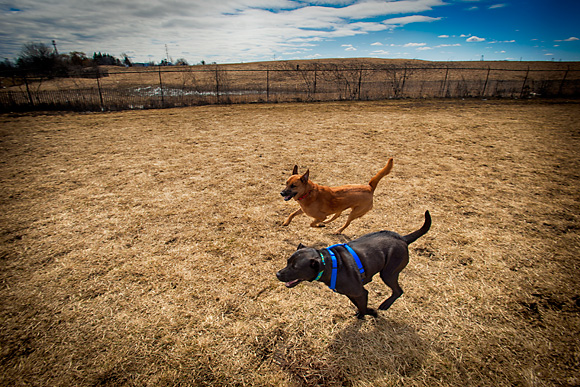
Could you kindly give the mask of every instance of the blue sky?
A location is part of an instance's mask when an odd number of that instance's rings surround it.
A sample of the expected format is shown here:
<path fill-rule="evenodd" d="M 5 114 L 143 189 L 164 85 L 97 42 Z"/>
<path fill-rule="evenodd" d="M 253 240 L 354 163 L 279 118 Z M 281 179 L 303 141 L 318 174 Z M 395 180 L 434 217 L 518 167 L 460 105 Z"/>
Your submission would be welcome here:
<path fill-rule="evenodd" d="M 533 0 L 323 0 L 306 1 L 294 0 L 156 0 L 133 1 L 116 0 L 0 0 L 0 58 L 16 59 L 24 43 L 37 42 L 48 44 L 54 39 L 60 52 L 82 51 L 91 56 L 93 52 L 105 52 L 119 57 L 124 53 L 137 62 L 160 61 L 169 53 L 170 59 L 184 58 L 190 63 L 207 62 L 228 63 L 276 60 L 363 57 L 420 59 L 437 61 L 486 60 L 580 61 L 580 0 L 555 1 Z"/>

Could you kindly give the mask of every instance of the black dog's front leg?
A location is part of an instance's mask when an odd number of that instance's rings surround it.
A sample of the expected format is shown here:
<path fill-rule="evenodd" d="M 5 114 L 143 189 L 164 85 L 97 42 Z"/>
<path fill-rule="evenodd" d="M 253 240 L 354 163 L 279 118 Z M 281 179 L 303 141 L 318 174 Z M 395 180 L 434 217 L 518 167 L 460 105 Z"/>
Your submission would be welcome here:
<path fill-rule="evenodd" d="M 355 315 L 360 319 L 364 319 L 365 315 L 370 315 L 377 318 L 377 312 L 373 309 L 367 308 L 368 300 L 368 291 L 363 288 L 363 293 L 357 297 L 348 295 L 347 296 L 351 301 L 357 308 L 359 312 Z"/>

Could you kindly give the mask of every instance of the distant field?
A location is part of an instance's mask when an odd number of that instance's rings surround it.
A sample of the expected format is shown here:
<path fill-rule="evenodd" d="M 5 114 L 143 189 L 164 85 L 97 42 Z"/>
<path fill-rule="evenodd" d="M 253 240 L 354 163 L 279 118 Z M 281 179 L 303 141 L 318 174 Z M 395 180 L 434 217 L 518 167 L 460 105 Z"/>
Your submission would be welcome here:
<path fill-rule="evenodd" d="M 576 101 L 440 101 L 343 102 L 235 105 L 106 113 L 0 114 L 0 385 L 93 386 L 103 385 L 312 386 L 571 386 L 580 385 L 580 256 L 580 108 Z M 405 234 L 421 226 L 425 209 L 432 213 L 433 229 L 410 247 L 410 263 L 400 277 L 405 294 L 376 319 L 357 320 L 351 301 L 318 283 L 305 283 L 288 290 L 274 276 L 299 243 L 320 248 L 385 228 Z M 393 156 L 395 168 L 377 187 L 374 209 L 350 225 L 343 237 L 330 233 L 344 221 L 344 215 L 327 229 L 311 229 L 307 217 L 298 217 L 286 228 L 280 223 L 298 204 L 283 201 L 279 193 L 294 164 L 310 169 L 313 181 L 328 185 L 366 182 Z M 370 307 L 376 307 L 391 293 L 377 277 L 368 287 Z"/>
<path fill-rule="evenodd" d="M 272 81 L 276 82 L 276 72 L 292 72 L 304 82 L 304 78 L 295 72 L 317 70 L 321 71 L 350 70 L 355 73 L 362 68 L 367 69 L 382 69 L 389 70 L 395 68 L 402 70 L 407 67 L 409 77 L 420 77 L 427 75 L 438 81 L 444 80 L 447 69 L 452 70 L 447 74 L 448 80 L 459 80 L 469 74 L 469 78 L 484 78 L 489 68 L 493 79 L 512 80 L 523 80 L 528 69 L 528 79 L 552 79 L 561 80 L 567 69 L 571 70 L 565 78 L 569 80 L 580 80 L 580 62 L 517 62 L 499 61 L 435 62 L 415 60 L 361 59 L 326 59 L 324 60 L 305 60 L 258 62 L 254 63 L 186 66 L 162 67 L 163 77 L 167 85 L 179 86 L 192 81 L 196 76 L 209 83 L 215 82 L 215 71 L 230 72 L 227 81 L 236 84 L 240 83 L 257 84 L 266 83 L 265 72 L 271 70 Z M 101 66 L 101 73 L 105 75 L 102 83 L 118 86 L 159 85 L 159 70 L 158 66 L 146 67 L 131 67 Z M 42 85 L 35 85 L 47 90 L 55 89 L 95 87 L 95 80 L 86 78 L 62 78 L 51 80 L 44 80 Z M 372 72 L 362 74 L 367 78 L 385 78 L 378 70 L 374 76 Z M 459 70 L 472 70 L 468 72 Z"/>
<path fill-rule="evenodd" d="M 3 88 L 0 92 L 0 110 L 5 111 L 34 110 L 50 109 L 55 110 L 101 111 L 232 103 L 324 101 L 343 100 L 372 100 L 414 98 L 505 98 L 580 97 L 580 62 L 432 62 L 413 60 L 358 59 L 327 59 L 321 60 L 249 63 L 245 64 L 151 67 L 101 67 L 92 71 L 92 78 L 77 77 L 50 79 L 31 76 L 0 78 Z"/>

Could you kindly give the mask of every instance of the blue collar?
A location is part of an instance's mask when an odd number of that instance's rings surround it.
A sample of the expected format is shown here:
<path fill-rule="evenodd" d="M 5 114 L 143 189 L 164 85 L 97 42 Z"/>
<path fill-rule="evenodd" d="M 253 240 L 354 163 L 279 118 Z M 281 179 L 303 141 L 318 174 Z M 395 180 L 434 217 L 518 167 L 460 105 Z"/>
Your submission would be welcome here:
<path fill-rule="evenodd" d="M 337 272 L 337 261 L 336 256 L 332 249 L 336 247 L 344 247 L 348 251 L 355 261 L 359 270 L 360 276 L 364 275 L 364 268 L 360 259 L 354 250 L 347 244 L 336 244 L 324 249 L 327 250 L 331 258 L 332 262 L 332 268 L 330 284 L 329 286 L 331 290 L 335 291 L 336 286 Z M 322 261 L 322 270 L 320 271 L 315 279 L 317 282 L 321 278 L 324 272 L 325 268 L 325 260 L 323 254 L 319 251 Z"/>

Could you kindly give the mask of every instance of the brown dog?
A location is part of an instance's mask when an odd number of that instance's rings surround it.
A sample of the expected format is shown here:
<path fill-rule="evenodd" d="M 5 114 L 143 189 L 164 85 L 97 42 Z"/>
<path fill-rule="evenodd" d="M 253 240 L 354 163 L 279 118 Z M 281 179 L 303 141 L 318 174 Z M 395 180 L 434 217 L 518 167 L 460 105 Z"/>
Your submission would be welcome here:
<path fill-rule="evenodd" d="M 298 175 L 298 166 L 294 166 L 292 176 L 287 180 L 286 188 L 280 193 L 286 202 L 293 198 L 299 203 L 300 208 L 288 216 L 282 226 L 287 226 L 295 216 L 304 213 L 314 219 L 310 225 L 312 227 L 321 227 L 339 217 L 344 210 L 352 208 L 345 224 L 337 230 L 337 234 L 341 234 L 353 220 L 362 216 L 373 208 L 373 195 L 379 181 L 391 171 L 394 159 L 390 158 L 387 163 L 370 181 L 367 185 L 346 185 L 335 187 L 330 187 L 319 185 L 309 180 L 309 169 L 302 176 Z M 331 219 L 325 220 L 328 216 L 334 214 Z"/>

